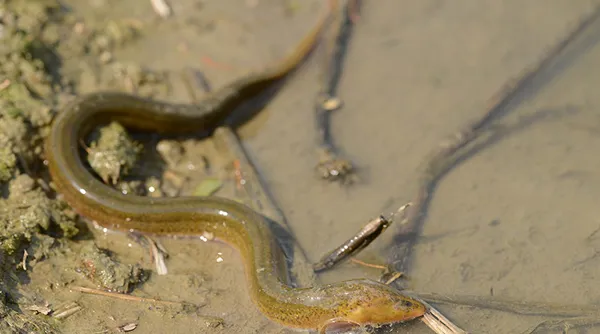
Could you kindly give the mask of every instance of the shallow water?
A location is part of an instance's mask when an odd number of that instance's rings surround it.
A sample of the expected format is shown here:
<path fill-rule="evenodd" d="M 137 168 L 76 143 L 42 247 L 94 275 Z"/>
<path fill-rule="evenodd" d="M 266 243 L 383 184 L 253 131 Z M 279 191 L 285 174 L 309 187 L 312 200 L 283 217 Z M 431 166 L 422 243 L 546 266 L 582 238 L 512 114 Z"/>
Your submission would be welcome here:
<path fill-rule="evenodd" d="M 392 210 L 410 200 L 415 192 L 420 163 L 436 144 L 484 111 L 487 100 L 509 79 L 544 55 L 544 51 L 561 39 L 597 1 L 552 0 L 462 1 L 453 5 L 438 0 L 412 1 L 381 0 L 367 3 L 353 35 L 339 92 L 345 106 L 333 115 L 333 135 L 344 154 L 358 165 L 360 182 L 348 188 L 324 183 L 314 177 L 315 152 L 312 105 L 319 75 L 318 58 L 313 57 L 283 87 L 255 122 L 241 129 L 245 147 L 312 262 L 371 218 Z M 600 145 L 600 127 L 598 87 L 600 50 L 598 21 L 553 68 L 543 73 L 506 108 L 507 115 L 499 121 L 514 130 L 457 166 L 439 183 L 430 206 L 411 272 L 409 286 L 416 291 L 505 297 L 519 300 L 582 304 L 599 303 L 600 293 L 595 280 L 600 274 L 600 237 L 595 231 L 600 228 L 595 199 L 600 196 L 599 158 L 595 154 L 596 141 Z M 300 5 L 298 14 L 285 18 L 280 2 L 260 0 L 254 9 L 241 0 L 203 2 L 183 0 L 171 1 L 175 15 L 155 28 L 153 32 L 115 55 L 120 60 L 134 61 L 158 69 L 179 70 L 188 65 L 202 69 L 215 89 L 244 72 L 280 58 L 313 23 L 318 1 Z M 232 249 L 224 245 L 190 240 L 163 240 L 170 254 L 168 276 L 155 276 L 141 289 L 149 295 L 194 302 L 207 301 L 199 313 L 225 318 L 226 328 L 206 329 L 199 317 L 149 310 L 145 305 L 64 293 L 66 298 L 78 299 L 87 309 L 66 321 L 67 330 L 93 329 L 95 325 L 137 321 L 139 333 L 275 333 L 288 332 L 265 319 L 253 306 L 247 294 L 240 260 Z M 545 319 L 484 310 L 444 306 L 439 308 L 464 329 L 474 333 L 518 333 Z M 99 17 L 132 16 L 146 20 L 154 15 L 148 1 L 106 1 L 79 3 L 75 10 Z M 141 261 L 147 255 L 120 236 L 108 235 L 97 243 L 116 252 L 123 261 Z M 347 264 L 323 276 L 324 281 L 361 277 L 377 278 L 379 272 Z M 386 259 L 383 239 L 364 251 L 364 257 Z M 198 61 L 205 56 L 234 67 L 225 71 Z M 396 332 L 430 333 L 423 324 L 415 323 Z M 171 99 L 186 100 L 185 92 L 177 89 Z M 34 272 L 43 273 L 52 263 L 41 264 Z M 177 51 L 184 42 L 188 51 Z M 204 27 L 213 20 L 213 29 Z"/>

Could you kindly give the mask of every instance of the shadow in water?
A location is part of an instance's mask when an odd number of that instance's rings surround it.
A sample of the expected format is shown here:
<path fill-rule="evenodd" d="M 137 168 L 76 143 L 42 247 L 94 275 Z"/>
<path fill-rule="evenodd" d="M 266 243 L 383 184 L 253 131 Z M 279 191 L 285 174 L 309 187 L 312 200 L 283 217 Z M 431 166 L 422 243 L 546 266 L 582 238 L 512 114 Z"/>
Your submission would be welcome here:
<path fill-rule="evenodd" d="M 579 28 L 571 34 L 569 38 L 562 41 L 548 53 L 548 58 L 542 61 L 536 72 L 526 76 L 522 81 L 516 83 L 516 89 L 491 106 L 489 113 L 478 122 L 476 128 L 478 132 L 473 141 L 448 158 L 454 162 L 438 173 L 427 185 L 427 194 L 433 194 L 438 182 L 454 168 L 485 149 L 496 144 L 506 137 L 529 128 L 532 124 L 542 121 L 547 121 L 573 114 L 577 110 L 569 107 L 558 110 L 542 110 L 533 115 L 521 118 L 514 126 L 495 126 L 491 124 L 514 110 L 523 103 L 532 99 L 540 93 L 549 83 L 557 78 L 579 59 L 597 45 L 600 40 L 600 34 L 597 33 L 600 28 L 600 24 L 597 19 L 600 14 L 600 9 L 595 9 L 581 24 Z M 387 257 L 392 269 L 401 272 L 409 272 L 412 260 L 412 249 L 422 229 L 432 195 L 429 195 L 426 200 L 416 222 L 408 228 L 401 226 L 396 230 L 390 245 L 386 247 Z M 531 71 L 531 67 L 524 70 Z M 487 135 L 482 137 L 482 133 Z"/>

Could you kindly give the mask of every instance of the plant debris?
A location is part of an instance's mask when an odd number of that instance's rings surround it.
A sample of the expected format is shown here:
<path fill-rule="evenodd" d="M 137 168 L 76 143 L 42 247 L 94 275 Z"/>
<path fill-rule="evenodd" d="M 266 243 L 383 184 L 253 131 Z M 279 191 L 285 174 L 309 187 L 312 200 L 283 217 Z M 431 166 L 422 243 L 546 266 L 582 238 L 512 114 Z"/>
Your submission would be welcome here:
<path fill-rule="evenodd" d="M 118 327 L 118 330 L 121 332 L 130 332 L 136 329 L 138 325 L 137 323 L 129 323 Z"/>
<path fill-rule="evenodd" d="M 112 292 L 125 293 L 129 292 L 132 285 L 137 284 L 146 280 L 146 276 L 141 268 L 137 265 L 124 264 L 117 261 L 110 256 L 108 252 L 99 249 L 95 244 L 91 243 L 86 245 L 80 250 L 81 258 L 81 265 L 78 269 L 84 276 L 96 284 L 107 290 Z"/>
<path fill-rule="evenodd" d="M 217 178 L 212 177 L 208 177 L 201 181 L 200 183 L 195 189 L 193 193 L 194 196 L 209 196 L 213 194 L 221 188 L 223 184 L 223 181 Z"/>
<path fill-rule="evenodd" d="M 91 136 L 93 138 L 91 144 L 87 150 L 88 154 L 87 159 L 92 168 L 102 179 L 105 183 L 116 184 L 122 175 L 125 175 L 133 168 L 142 149 L 140 145 L 132 140 L 123 126 L 116 122 L 112 122 L 107 126 L 105 126 L 93 132 Z"/>

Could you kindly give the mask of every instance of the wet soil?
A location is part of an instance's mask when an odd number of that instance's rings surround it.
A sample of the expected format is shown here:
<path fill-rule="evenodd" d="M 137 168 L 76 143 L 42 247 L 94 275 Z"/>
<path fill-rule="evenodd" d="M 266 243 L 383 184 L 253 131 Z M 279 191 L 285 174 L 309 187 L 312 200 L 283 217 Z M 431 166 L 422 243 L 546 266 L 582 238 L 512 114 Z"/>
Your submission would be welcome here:
<path fill-rule="evenodd" d="M 345 106 L 333 115 L 333 134 L 340 149 L 357 165 L 360 181 L 351 186 L 324 183 L 313 175 L 316 158 L 312 108 L 320 71 L 318 58 L 312 57 L 285 85 L 259 115 L 239 129 L 245 148 L 290 224 L 297 239 L 313 262 L 379 213 L 389 212 L 412 199 L 423 158 L 442 140 L 482 113 L 489 98 L 509 79 L 544 55 L 545 51 L 565 35 L 599 1 L 585 0 L 478 1 L 470 0 L 452 4 L 436 0 L 413 1 L 380 0 L 366 3 L 353 35 L 339 92 Z M 600 146 L 600 97 L 597 93 L 600 21 L 595 23 L 566 53 L 511 102 L 499 124 L 510 131 L 457 166 L 440 181 L 430 206 L 410 273 L 409 288 L 418 291 L 503 297 L 520 300 L 578 304 L 600 303 L 600 292 L 594 279 L 600 275 L 600 241 L 596 199 L 600 196 L 600 159 L 595 154 L 596 141 Z M 62 72 L 73 80 L 76 94 L 112 87 L 114 63 L 140 65 L 158 73 L 169 72 L 168 87 L 161 86 L 162 80 L 144 93 L 175 101 L 190 101 L 177 73 L 188 66 L 201 70 L 215 89 L 250 70 L 271 63 L 283 56 L 315 21 L 320 1 L 289 1 L 259 0 L 254 7 L 247 1 L 172 1 L 173 17 L 159 19 L 148 1 L 97 0 L 93 1 L 64 1 L 77 18 L 90 27 L 105 26 L 108 19 L 131 23 L 140 30 L 139 36 L 109 49 L 112 62 L 97 61 L 103 52 L 77 53 L 63 45 Z M 192 310 L 177 306 L 157 306 L 82 294 L 66 289 L 65 284 L 85 285 L 85 279 L 74 267 L 77 245 L 67 247 L 60 256 L 50 256 L 22 274 L 23 289 L 36 298 L 57 305 L 75 300 L 83 309 L 59 323 L 60 332 L 71 333 L 114 331 L 128 322 L 138 323 L 135 333 L 285 333 L 289 331 L 266 320 L 252 304 L 246 289 L 240 260 L 234 250 L 220 243 L 164 239 L 162 243 L 169 252 L 167 276 L 153 275 L 136 290 L 141 295 L 202 305 Z M 473 333 L 519 333 L 545 319 L 463 307 L 441 306 L 441 310 L 458 324 Z M 147 252 L 125 236 L 91 230 L 98 247 L 109 250 L 116 260 L 154 270 Z M 346 263 L 321 277 L 324 282 L 359 277 L 378 278 L 379 271 Z M 217 159 L 210 141 L 190 140 L 185 141 L 185 158 L 197 162 L 199 156 Z M 360 254 L 362 259 L 385 261 L 387 235 Z M 385 332 L 430 333 L 429 329 L 419 322 Z M 188 172 L 189 184 L 197 184 L 207 175 Z M 77 243 L 92 242 L 89 234 Z M 222 325 L 207 317 L 223 318 Z M 183 194 L 193 192 L 193 186 L 182 190 Z"/>

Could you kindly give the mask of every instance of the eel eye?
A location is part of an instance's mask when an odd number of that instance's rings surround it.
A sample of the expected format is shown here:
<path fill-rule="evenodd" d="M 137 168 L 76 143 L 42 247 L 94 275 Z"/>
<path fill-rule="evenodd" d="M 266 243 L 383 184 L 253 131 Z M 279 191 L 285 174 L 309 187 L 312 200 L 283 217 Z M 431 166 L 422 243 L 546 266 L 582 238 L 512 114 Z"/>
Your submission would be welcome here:
<path fill-rule="evenodd" d="M 414 305 L 411 301 L 407 300 L 403 300 L 400 304 L 404 307 L 408 308 L 412 308 Z"/>

